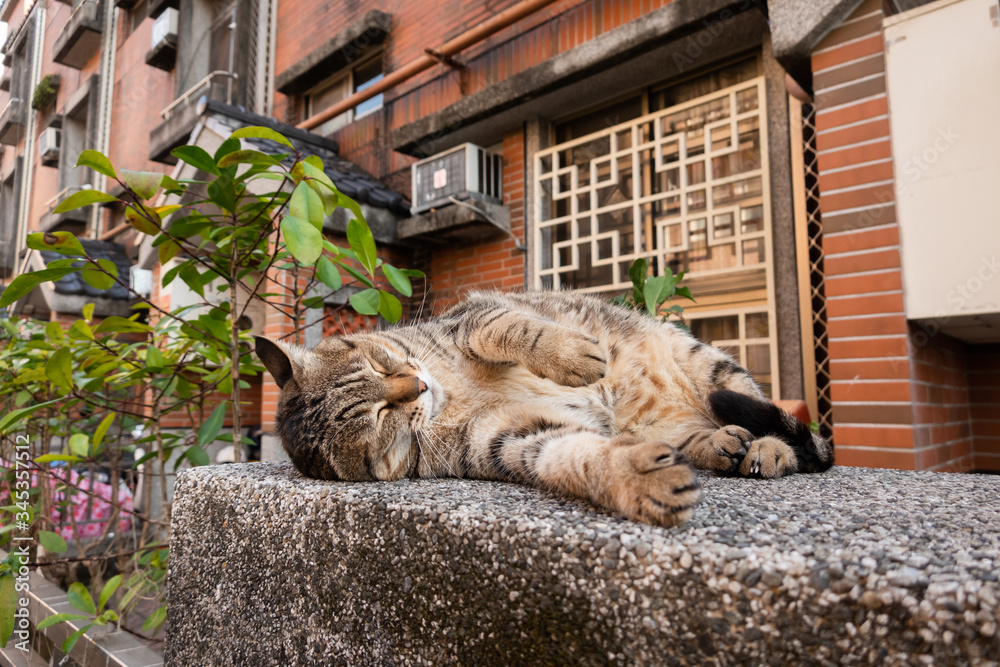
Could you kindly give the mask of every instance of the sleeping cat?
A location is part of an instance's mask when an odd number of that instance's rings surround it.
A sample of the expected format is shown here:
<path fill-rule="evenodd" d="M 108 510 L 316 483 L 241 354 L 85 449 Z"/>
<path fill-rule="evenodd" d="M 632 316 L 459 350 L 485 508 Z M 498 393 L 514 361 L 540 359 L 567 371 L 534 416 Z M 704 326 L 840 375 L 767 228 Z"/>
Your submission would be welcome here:
<path fill-rule="evenodd" d="M 392 480 L 408 477 L 458 477 L 515 482 L 585 499 L 635 520 L 664 525 L 686 523 L 700 494 L 695 468 L 744 477 L 775 478 L 794 472 L 820 472 L 832 466 L 832 450 L 826 441 L 768 401 L 750 375 L 723 352 L 696 340 L 682 329 L 592 297 L 566 292 L 509 293 L 475 292 L 434 321 L 382 331 L 324 339 L 313 351 L 257 337 L 256 352 L 281 389 L 276 419 L 278 433 L 294 465 L 306 476 L 332 480 Z"/>

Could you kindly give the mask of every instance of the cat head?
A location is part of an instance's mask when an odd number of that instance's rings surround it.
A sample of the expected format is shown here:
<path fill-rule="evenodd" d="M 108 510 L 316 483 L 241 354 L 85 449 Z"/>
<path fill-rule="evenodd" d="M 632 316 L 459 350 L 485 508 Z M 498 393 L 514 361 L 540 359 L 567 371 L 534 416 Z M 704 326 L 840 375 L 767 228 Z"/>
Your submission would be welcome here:
<path fill-rule="evenodd" d="M 335 337 L 325 339 L 312 350 L 256 336 L 256 353 L 281 389 L 276 416 L 277 431 L 293 463 L 302 474 L 310 477 L 356 481 L 402 478 L 417 463 L 414 435 L 439 413 L 444 403 L 444 392 L 421 364 L 375 334 L 358 334 L 347 338 Z"/>

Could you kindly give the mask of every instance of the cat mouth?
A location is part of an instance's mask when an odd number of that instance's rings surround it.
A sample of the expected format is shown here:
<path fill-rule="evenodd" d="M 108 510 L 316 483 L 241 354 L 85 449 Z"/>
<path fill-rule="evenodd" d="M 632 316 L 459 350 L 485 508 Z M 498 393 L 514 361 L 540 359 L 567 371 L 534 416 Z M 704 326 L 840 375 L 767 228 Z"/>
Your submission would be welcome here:
<path fill-rule="evenodd" d="M 440 414 L 444 407 L 445 401 L 445 393 L 440 384 L 428 375 L 421 373 L 417 375 L 424 383 L 427 387 L 427 391 L 420 395 L 419 400 L 427 417 L 423 425 L 425 425 L 430 422 Z"/>

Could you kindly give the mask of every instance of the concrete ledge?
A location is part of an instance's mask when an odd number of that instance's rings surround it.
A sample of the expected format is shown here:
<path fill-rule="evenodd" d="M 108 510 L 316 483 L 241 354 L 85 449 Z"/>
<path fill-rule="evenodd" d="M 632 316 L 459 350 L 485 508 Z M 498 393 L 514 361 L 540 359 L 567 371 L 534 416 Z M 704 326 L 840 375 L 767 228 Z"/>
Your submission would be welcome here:
<path fill-rule="evenodd" d="M 983 664 L 999 660 L 1000 477 L 842 468 L 770 482 L 705 478 L 705 496 L 688 527 L 669 530 L 629 522 L 574 502 L 513 485 L 455 480 L 426 480 L 379 484 L 332 483 L 303 479 L 288 463 L 199 468 L 180 473 L 176 492 L 168 596 L 167 663 L 172 665 L 457 664 Z"/>

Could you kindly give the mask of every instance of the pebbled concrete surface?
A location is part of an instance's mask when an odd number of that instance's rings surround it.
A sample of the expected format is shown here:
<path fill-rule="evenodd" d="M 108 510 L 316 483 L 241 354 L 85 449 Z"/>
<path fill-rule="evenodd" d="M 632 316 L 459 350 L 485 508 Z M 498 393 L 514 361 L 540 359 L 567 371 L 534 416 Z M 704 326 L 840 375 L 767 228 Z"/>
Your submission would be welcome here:
<path fill-rule="evenodd" d="M 704 497 L 688 527 L 664 529 L 629 522 L 575 502 L 514 485 L 456 480 L 426 480 L 371 484 L 334 483 L 303 479 L 286 462 L 198 468 L 178 475 L 169 580 L 166 662 L 170 665 L 348 665 L 771 664 L 988 665 L 1000 661 L 1000 477 L 844 468 L 776 481 L 704 478 Z"/>

